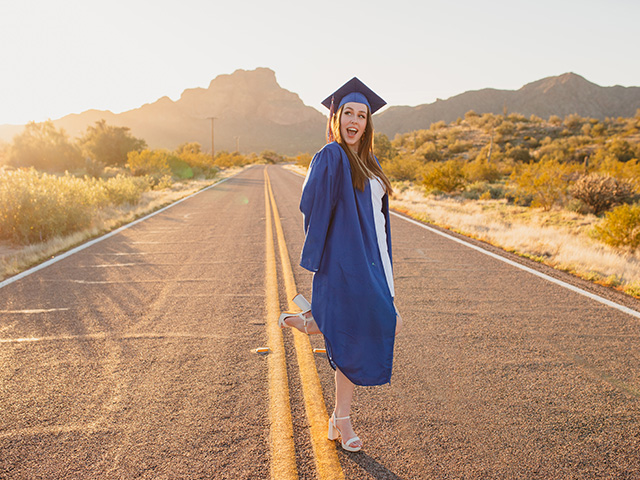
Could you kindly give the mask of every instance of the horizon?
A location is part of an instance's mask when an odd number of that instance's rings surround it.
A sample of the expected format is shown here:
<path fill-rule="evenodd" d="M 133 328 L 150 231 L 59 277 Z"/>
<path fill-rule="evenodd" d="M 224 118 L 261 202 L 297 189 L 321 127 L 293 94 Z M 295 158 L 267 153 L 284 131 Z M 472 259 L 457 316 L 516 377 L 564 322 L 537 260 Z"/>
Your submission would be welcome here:
<path fill-rule="evenodd" d="M 174 103 L 180 100 L 183 93 L 188 90 L 198 88 L 209 89 L 209 84 L 205 87 L 186 87 L 177 98 L 173 99 L 166 94 L 150 102 L 121 111 L 104 110 L 92 108 L 79 112 L 70 112 L 60 117 L 41 120 L 32 120 L 28 121 L 23 124 L 0 124 L 0 126 L 21 126 L 31 122 L 41 123 L 50 120 L 55 121 L 70 115 L 80 115 L 87 112 L 92 111 L 108 112 L 117 115 L 139 109 L 145 106 L 156 102 L 163 98 L 168 98 Z M 562 76 L 571 74 L 579 76 L 588 82 L 595 83 L 576 72 L 566 72 L 561 74 L 551 76 L 532 80 L 521 86 L 513 89 L 495 89 L 490 86 L 483 87 L 479 89 L 456 93 L 450 97 L 443 99 L 439 98 L 431 102 L 414 105 L 400 105 L 388 104 L 381 108 L 379 112 L 376 112 L 376 116 L 391 107 L 407 107 L 412 108 L 425 105 L 430 105 L 439 101 L 445 101 L 462 94 L 486 89 L 490 89 L 502 91 L 515 91 L 519 90 L 526 85 L 550 78 L 557 78 Z M 265 68 L 273 71 L 273 69 L 266 67 L 257 67 L 251 70 L 237 69 L 233 72 L 227 73 L 222 73 L 219 75 L 231 75 L 238 71 L 254 71 L 261 68 Z M 306 106 L 314 108 L 327 117 L 326 109 L 318 107 L 322 105 L 317 106 L 309 105 L 301 99 Z M 598 86 L 603 88 L 607 87 L 620 86 L 624 88 L 635 87 L 635 85 L 627 86 L 616 84 L 616 85 Z M 274 71 L 275 76 L 278 83 L 277 72 Z M 213 82 L 217 76 L 208 83 Z M 299 94 L 296 91 L 291 93 Z"/>
<path fill-rule="evenodd" d="M 226 5 L 221 15 L 218 4 L 187 0 L 177 10 L 167 1 L 149 6 L 143 2 L 115 0 L 108 5 L 91 5 L 75 0 L 58 5 L 39 0 L 0 6 L 0 40 L 7 73 L 0 80 L 0 125 L 22 125 L 91 110 L 107 110 L 118 114 L 167 97 L 175 102 L 186 88 L 206 88 L 216 76 L 263 67 L 274 70 L 279 86 L 299 95 L 304 104 L 322 112 L 320 101 L 352 76 L 358 76 L 392 106 L 418 106 L 480 89 L 516 90 L 533 81 L 572 72 L 600 86 L 640 86 L 640 65 L 629 60 L 635 56 L 635 19 L 640 17 L 640 4 L 619 0 L 603 5 L 593 0 L 556 2 L 544 0 L 533 8 L 499 0 L 479 5 L 469 0 L 446 6 L 430 0 L 417 6 L 406 0 L 395 3 L 392 10 L 381 0 L 343 5 L 334 0 L 303 7 L 291 0 L 280 0 L 268 5 L 252 0 Z M 326 20 L 332 8 L 357 21 L 348 23 Z"/>

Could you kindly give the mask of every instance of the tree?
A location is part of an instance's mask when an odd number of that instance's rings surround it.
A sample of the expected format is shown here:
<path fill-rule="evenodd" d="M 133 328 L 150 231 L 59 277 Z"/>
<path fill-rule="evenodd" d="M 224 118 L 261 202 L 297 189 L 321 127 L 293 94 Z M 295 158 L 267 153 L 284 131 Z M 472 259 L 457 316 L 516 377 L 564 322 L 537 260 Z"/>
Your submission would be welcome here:
<path fill-rule="evenodd" d="M 56 129 L 52 120 L 40 123 L 32 122 L 26 125 L 23 132 L 15 136 L 8 152 L 8 164 L 17 167 L 33 167 L 39 170 L 50 171 L 62 171 L 80 167 L 82 163 L 82 157 L 78 148 L 69 139 L 63 129 Z"/>
<path fill-rule="evenodd" d="M 374 153 L 380 162 L 393 159 L 397 154 L 397 150 L 395 149 L 386 135 L 381 133 L 374 133 Z"/>
<path fill-rule="evenodd" d="M 133 137 L 130 133 L 130 128 L 126 127 L 118 127 L 107 125 L 105 119 L 96 122 L 94 126 L 89 126 L 84 136 L 80 138 L 79 142 L 86 154 L 95 160 L 103 163 L 107 165 L 124 165 L 127 161 L 127 156 L 129 152 L 136 151 L 140 151 L 146 148 L 147 144 L 144 140 Z"/>
<path fill-rule="evenodd" d="M 260 157 L 268 164 L 275 164 L 283 161 L 283 157 L 276 153 L 276 152 L 268 150 L 263 150 L 265 151 L 261 152 Z"/>

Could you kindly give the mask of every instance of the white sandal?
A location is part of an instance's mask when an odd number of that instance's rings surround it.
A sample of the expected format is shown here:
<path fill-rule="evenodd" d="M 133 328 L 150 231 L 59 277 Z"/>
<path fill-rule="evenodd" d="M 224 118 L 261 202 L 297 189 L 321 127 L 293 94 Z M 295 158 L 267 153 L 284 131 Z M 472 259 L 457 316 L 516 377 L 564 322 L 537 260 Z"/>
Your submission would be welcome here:
<path fill-rule="evenodd" d="M 357 436 L 353 437 L 345 442 L 340 431 L 335 424 L 335 420 L 340 420 L 349 419 L 349 416 L 345 417 L 335 417 L 335 411 L 329 419 L 328 430 L 328 440 L 335 440 L 341 437 L 341 444 L 342 448 L 350 452 L 357 452 L 361 450 L 362 446 L 356 447 L 352 447 L 351 445 L 356 442 L 362 440 Z"/>
<path fill-rule="evenodd" d="M 283 312 L 280 316 L 278 322 L 280 328 L 289 327 L 294 327 L 284 322 L 286 318 L 298 317 L 303 320 L 303 324 L 304 332 L 308 334 L 307 327 L 309 321 L 304 315 L 305 312 L 294 313 L 288 312 Z"/>
<path fill-rule="evenodd" d="M 303 320 L 304 332 L 308 334 L 307 327 L 310 322 L 313 318 L 312 316 L 308 318 L 304 315 L 311 311 L 311 305 L 302 294 L 297 294 L 293 299 L 294 304 L 296 304 L 303 311 L 298 313 L 285 312 L 281 313 L 278 322 L 280 328 L 289 327 L 290 325 L 286 324 L 285 321 L 286 318 L 294 317 L 298 317 Z"/>

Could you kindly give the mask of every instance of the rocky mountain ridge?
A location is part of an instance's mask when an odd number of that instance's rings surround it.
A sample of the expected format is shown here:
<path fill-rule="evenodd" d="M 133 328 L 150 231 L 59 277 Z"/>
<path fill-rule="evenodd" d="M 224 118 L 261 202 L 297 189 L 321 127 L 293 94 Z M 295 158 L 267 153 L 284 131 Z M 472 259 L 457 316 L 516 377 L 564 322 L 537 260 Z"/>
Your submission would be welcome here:
<path fill-rule="evenodd" d="M 234 151 L 237 145 L 243 153 L 270 150 L 292 155 L 302 152 L 314 152 L 323 145 L 326 117 L 317 110 L 304 104 L 298 95 L 279 86 L 273 71 L 267 68 L 258 68 L 252 71 L 238 70 L 231 74 L 221 75 L 212 80 L 208 88 L 193 88 L 185 90 L 176 102 L 165 96 L 154 102 L 116 115 L 109 111 L 91 110 L 54 120 L 56 127 L 64 129 L 72 138 L 81 135 L 88 126 L 101 119 L 112 125 L 130 127 L 134 136 L 145 139 L 151 148 L 174 148 L 183 142 L 196 141 L 201 143 L 205 151 L 211 151 L 211 117 L 215 117 L 214 124 L 214 138 L 215 150 Z M 556 77 L 548 77 L 528 84 L 517 90 L 499 90 L 490 88 L 462 93 L 451 98 L 413 107 L 403 106 L 391 106 L 374 117 L 375 129 L 392 138 L 398 133 L 427 128 L 431 123 L 443 120 L 450 123 L 470 110 L 480 113 L 520 113 L 526 116 L 536 115 L 546 119 L 551 115 L 563 116 L 574 113 L 581 116 L 602 119 L 606 117 L 633 116 L 640 107 L 640 87 L 601 87 L 574 73 L 567 73 Z M 0 139 L 7 141 L 22 130 L 23 126 L 1 125 Z"/>

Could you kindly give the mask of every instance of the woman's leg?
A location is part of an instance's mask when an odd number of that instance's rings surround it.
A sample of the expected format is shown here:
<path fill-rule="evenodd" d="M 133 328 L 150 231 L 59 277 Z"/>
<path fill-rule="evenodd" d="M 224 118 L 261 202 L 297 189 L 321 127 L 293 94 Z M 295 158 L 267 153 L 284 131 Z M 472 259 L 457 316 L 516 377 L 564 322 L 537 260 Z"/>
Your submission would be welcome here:
<path fill-rule="evenodd" d="M 335 372 L 336 396 L 336 403 L 334 413 L 335 418 L 343 418 L 349 416 L 355 385 L 337 368 Z M 356 436 L 349 418 L 342 420 L 335 420 L 335 425 L 340 432 L 344 443 Z M 362 442 L 358 441 L 350 445 L 353 447 L 362 446 Z"/>

